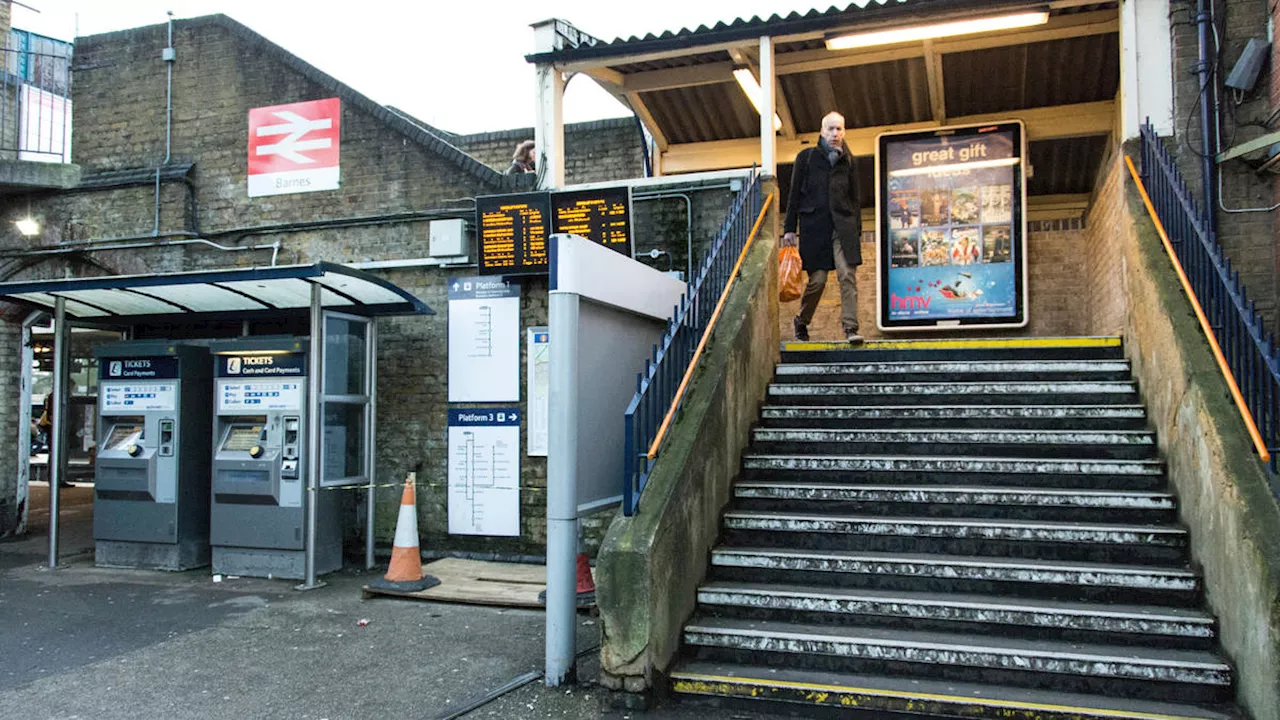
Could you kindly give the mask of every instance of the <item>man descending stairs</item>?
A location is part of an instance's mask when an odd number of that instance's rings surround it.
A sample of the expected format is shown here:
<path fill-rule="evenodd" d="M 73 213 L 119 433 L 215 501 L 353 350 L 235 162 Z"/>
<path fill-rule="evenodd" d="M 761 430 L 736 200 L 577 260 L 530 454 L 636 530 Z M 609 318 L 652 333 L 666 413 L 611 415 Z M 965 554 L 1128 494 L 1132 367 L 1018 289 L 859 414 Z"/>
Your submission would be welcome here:
<path fill-rule="evenodd" d="M 1188 540 L 1118 339 L 1075 339 L 1066 341 L 967 342 L 960 348 L 784 352 L 723 519 L 722 543 L 715 548 L 672 680 L 676 694 L 779 701 L 804 714 L 803 705 L 960 717 L 1041 718 L 1234 718 L 1232 668 L 1216 648 L 1216 621 L 1204 610 L 1201 577 L 1191 566 Z"/>

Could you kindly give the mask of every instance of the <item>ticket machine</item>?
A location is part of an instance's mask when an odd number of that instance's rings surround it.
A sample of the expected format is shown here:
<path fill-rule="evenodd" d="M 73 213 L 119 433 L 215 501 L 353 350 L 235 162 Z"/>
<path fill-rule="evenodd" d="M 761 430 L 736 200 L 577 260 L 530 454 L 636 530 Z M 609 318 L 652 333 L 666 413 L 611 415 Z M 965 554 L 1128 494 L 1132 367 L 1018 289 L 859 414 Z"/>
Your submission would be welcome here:
<path fill-rule="evenodd" d="M 307 338 L 286 337 L 221 341 L 210 344 L 214 360 L 214 394 L 211 530 L 213 572 L 246 576 L 303 579 L 305 575 L 306 510 L 310 495 L 307 491 L 308 387 Z M 317 575 L 339 569 L 342 564 L 341 502 L 336 492 L 319 492 L 317 502 L 315 562 Z"/>
<path fill-rule="evenodd" d="M 210 564 L 209 523 L 209 403 L 211 388 L 211 361 L 207 348 L 160 340 L 118 342 L 98 347 L 99 383 L 94 499 L 95 562 L 98 566 L 184 570 Z"/>

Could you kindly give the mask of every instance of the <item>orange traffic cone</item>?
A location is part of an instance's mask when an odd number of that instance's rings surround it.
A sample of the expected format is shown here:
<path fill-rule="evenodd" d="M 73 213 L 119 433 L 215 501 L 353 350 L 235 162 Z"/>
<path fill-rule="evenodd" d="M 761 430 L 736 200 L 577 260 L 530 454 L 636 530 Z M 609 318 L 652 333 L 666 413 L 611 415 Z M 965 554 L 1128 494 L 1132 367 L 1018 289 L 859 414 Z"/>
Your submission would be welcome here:
<path fill-rule="evenodd" d="M 587 553 L 579 553 L 577 556 L 577 576 L 576 591 L 580 601 L 584 599 L 583 595 L 589 593 L 593 596 L 595 587 Z"/>
<path fill-rule="evenodd" d="M 433 576 L 423 574 L 418 538 L 415 489 L 416 473 L 410 473 L 405 483 L 399 513 L 389 568 L 384 577 L 370 582 L 369 587 L 377 589 L 413 592 L 424 590 L 439 584 L 439 580 Z"/>

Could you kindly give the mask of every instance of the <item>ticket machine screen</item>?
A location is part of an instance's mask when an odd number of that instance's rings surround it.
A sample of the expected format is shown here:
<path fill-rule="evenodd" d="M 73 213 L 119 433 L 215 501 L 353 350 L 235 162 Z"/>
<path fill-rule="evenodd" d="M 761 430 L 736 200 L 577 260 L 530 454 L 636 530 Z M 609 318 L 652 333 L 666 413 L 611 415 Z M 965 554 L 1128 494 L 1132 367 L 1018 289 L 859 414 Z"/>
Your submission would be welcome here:
<path fill-rule="evenodd" d="M 234 451 L 247 452 L 260 443 L 263 424 L 234 424 L 229 427 L 221 447 L 221 451 Z"/>
<path fill-rule="evenodd" d="M 113 425 L 104 444 L 106 450 L 113 450 L 126 451 L 131 446 L 137 444 L 143 433 L 143 424 L 139 422 L 135 424 L 131 423 Z"/>

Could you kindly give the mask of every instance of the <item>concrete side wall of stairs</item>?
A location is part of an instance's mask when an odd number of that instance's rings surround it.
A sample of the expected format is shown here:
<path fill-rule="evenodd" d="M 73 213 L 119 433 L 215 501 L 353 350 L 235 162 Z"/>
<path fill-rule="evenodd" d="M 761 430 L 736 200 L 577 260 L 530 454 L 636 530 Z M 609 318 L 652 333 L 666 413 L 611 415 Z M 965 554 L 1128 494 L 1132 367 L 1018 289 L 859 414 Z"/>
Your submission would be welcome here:
<path fill-rule="evenodd" d="M 679 647 L 682 624 L 693 611 L 697 587 L 708 568 L 710 549 L 717 538 L 720 513 L 729 498 L 731 480 L 738 474 L 742 454 L 780 355 L 777 325 L 777 202 L 775 197 L 742 268 L 671 431 L 633 517 L 618 515 L 610 526 L 597 557 L 595 580 L 604 640 L 601 647 L 602 683 L 610 688 L 639 694 L 661 684 L 655 677 L 670 665 Z M 766 180 L 763 193 L 776 192 L 776 182 Z"/>
<path fill-rule="evenodd" d="M 1209 608 L 1219 618 L 1221 643 L 1237 670 L 1238 701 L 1258 720 L 1280 720 L 1280 506 L 1276 501 L 1277 481 L 1259 462 L 1208 345 L 1132 182 L 1107 182 L 1089 221 L 1112 224 L 1122 247 L 1123 284 L 1113 291 L 1124 298 L 1124 343 L 1167 466 L 1168 476 L 1179 498 L 1180 520 L 1190 529 L 1193 562 L 1203 570 Z M 1121 173 L 1119 158 L 1111 173 Z"/>

